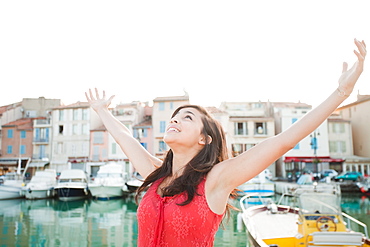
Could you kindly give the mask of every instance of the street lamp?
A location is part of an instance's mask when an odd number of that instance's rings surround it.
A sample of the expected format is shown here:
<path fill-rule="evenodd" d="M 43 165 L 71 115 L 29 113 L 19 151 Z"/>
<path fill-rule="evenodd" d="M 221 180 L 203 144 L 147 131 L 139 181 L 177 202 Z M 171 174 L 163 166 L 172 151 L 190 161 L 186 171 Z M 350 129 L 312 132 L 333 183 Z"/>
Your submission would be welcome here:
<path fill-rule="evenodd" d="M 315 172 L 317 176 L 318 174 L 318 165 L 319 161 L 317 157 L 317 153 L 318 145 L 317 137 L 320 136 L 320 132 L 317 130 L 315 130 L 310 136 L 311 140 L 310 144 L 312 149 L 314 150 L 314 154 L 315 158 L 314 158 L 313 162 L 314 174 Z"/>

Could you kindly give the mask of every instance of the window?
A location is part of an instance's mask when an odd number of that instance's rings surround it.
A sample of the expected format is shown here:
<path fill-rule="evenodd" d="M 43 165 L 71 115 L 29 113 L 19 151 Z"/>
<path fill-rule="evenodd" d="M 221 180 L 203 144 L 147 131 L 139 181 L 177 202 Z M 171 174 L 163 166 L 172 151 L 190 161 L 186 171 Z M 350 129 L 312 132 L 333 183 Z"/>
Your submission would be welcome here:
<path fill-rule="evenodd" d="M 346 148 L 346 142 L 344 141 L 338 141 L 337 144 L 338 142 L 338 146 L 339 152 L 344 153 L 347 151 Z"/>
<path fill-rule="evenodd" d="M 40 145 L 39 148 L 39 158 L 41 159 L 46 157 L 46 149 L 45 145 Z"/>
<path fill-rule="evenodd" d="M 75 124 L 72 126 L 72 131 L 74 136 L 75 135 L 79 134 L 78 131 L 78 126 L 79 125 Z"/>
<path fill-rule="evenodd" d="M 254 145 L 255 147 L 255 144 L 249 143 L 245 144 L 241 143 L 234 143 L 236 144 L 232 144 L 232 153 L 233 157 L 237 156 L 249 149 L 253 147 Z"/>
<path fill-rule="evenodd" d="M 255 134 L 258 135 L 266 135 L 267 133 L 266 122 L 256 122 L 255 125 Z"/>
<path fill-rule="evenodd" d="M 333 123 L 332 126 L 332 133 L 344 133 L 345 131 L 345 127 L 344 123 Z"/>
<path fill-rule="evenodd" d="M 159 141 L 159 152 L 163 152 L 166 151 L 167 147 L 165 142 L 163 141 Z"/>
<path fill-rule="evenodd" d="M 235 157 L 239 155 L 243 152 L 245 151 L 245 144 L 232 144 L 232 153 L 233 157 Z"/>
<path fill-rule="evenodd" d="M 78 109 L 73 109 L 73 120 L 78 120 Z"/>
<path fill-rule="evenodd" d="M 20 153 L 21 155 L 26 154 L 26 146 L 25 145 L 21 145 L 20 148 Z"/>
<path fill-rule="evenodd" d="M 165 131 L 166 126 L 166 122 L 164 121 L 160 121 L 160 133 L 164 133 Z"/>
<path fill-rule="evenodd" d="M 102 144 L 104 143 L 104 139 L 103 139 L 104 137 L 103 132 L 94 132 L 93 135 L 94 144 Z"/>
<path fill-rule="evenodd" d="M 147 131 L 148 133 L 147 129 L 142 129 L 143 137 L 147 137 L 148 135 L 148 134 Z"/>
<path fill-rule="evenodd" d="M 135 139 L 139 138 L 139 135 L 140 129 L 133 129 L 133 136 Z"/>
<path fill-rule="evenodd" d="M 10 144 L 8 147 L 7 145 L 7 154 L 12 154 L 13 150 L 13 148 Z"/>
<path fill-rule="evenodd" d="M 20 133 L 20 137 L 21 139 L 25 139 L 26 137 L 26 131 L 22 130 Z"/>
<path fill-rule="evenodd" d="M 142 142 L 141 144 L 147 151 L 147 143 Z"/>
<path fill-rule="evenodd" d="M 59 121 L 63 121 L 64 119 L 64 110 L 59 110 Z"/>
<path fill-rule="evenodd" d="M 257 109 L 258 109 L 262 108 L 262 104 L 260 103 L 253 103 L 252 106 L 252 108 Z"/>
<path fill-rule="evenodd" d="M 13 133 L 15 132 L 11 129 L 10 128 L 7 132 L 7 137 L 9 138 L 13 138 Z"/>
<path fill-rule="evenodd" d="M 174 103 L 172 102 L 170 102 L 170 108 L 171 110 L 174 109 Z"/>
<path fill-rule="evenodd" d="M 159 111 L 164 111 L 165 109 L 165 103 L 163 102 L 159 102 Z"/>
<path fill-rule="evenodd" d="M 89 134 L 88 127 L 88 125 L 86 124 L 82 124 L 82 134 L 86 135 Z"/>
<path fill-rule="evenodd" d="M 107 149 L 103 148 L 101 151 L 102 160 L 103 159 L 107 159 L 108 155 Z"/>
<path fill-rule="evenodd" d="M 329 148 L 330 152 L 335 153 L 345 153 L 347 151 L 346 146 L 346 142 L 344 141 L 329 141 Z"/>
<path fill-rule="evenodd" d="M 49 128 L 35 128 L 35 141 L 40 142 L 47 142 L 49 138 Z"/>
<path fill-rule="evenodd" d="M 88 109 L 83 109 L 82 112 L 82 120 L 88 120 Z"/>
<path fill-rule="evenodd" d="M 58 131 L 59 134 L 63 134 L 64 126 L 63 125 L 59 125 L 59 131 L 58 129 L 59 133 Z"/>
<path fill-rule="evenodd" d="M 100 154 L 100 151 L 99 146 L 94 146 L 93 149 L 93 157 L 92 157 L 94 161 L 98 161 L 100 157 L 99 158 Z"/>
<path fill-rule="evenodd" d="M 234 125 L 234 129 L 235 131 L 234 130 L 235 135 L 248 135 L 247 122 L 235 122 Z"/>

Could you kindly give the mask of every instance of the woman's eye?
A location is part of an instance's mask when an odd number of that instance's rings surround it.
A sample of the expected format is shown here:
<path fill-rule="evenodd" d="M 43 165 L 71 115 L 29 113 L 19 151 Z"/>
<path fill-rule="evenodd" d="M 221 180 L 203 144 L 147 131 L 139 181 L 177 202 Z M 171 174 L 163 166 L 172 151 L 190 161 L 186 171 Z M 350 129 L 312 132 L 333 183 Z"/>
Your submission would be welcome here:
<path fill-rule="evenodd" d="M 190 115 L 186 115 L 185 118 L 187 118 L 191 120 L 192 120 L 192 117 Z"/>

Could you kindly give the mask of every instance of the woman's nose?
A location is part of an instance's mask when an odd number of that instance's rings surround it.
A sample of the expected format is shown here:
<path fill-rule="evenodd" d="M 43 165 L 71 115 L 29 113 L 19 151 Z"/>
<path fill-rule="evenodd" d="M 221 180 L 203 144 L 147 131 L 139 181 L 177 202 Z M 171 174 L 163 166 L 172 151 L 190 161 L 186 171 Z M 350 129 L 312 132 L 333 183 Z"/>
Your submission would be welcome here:
<path fill-rule="evenodd" d="M 179 122 L 176 118 L 172 118 L 170 121 L 170 123 L 179 123 Z"/>

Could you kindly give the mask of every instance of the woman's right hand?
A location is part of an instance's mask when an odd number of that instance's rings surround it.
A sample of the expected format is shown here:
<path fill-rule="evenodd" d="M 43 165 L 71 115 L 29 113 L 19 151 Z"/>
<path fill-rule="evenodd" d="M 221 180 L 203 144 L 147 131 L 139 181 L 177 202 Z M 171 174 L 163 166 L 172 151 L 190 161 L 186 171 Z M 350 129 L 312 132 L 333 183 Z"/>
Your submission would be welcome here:
<path fill-rule="evenodd" d="M 113 97 L 114 99 L 114 95 L 113 95 L 108 99 L 106 99 L 106 95 L 104 90 L 103 89 L 103 94 L 101 98 L 98 91 L 96 87 L 95 90 L 95 97 L 91 89 L 90 88 L 88 92 L 85 92 L 85 95 L 88 102 L 92 108 L 96 111 L 103 108 L 109 108 L 107 107 L 111 104 Z"/>

